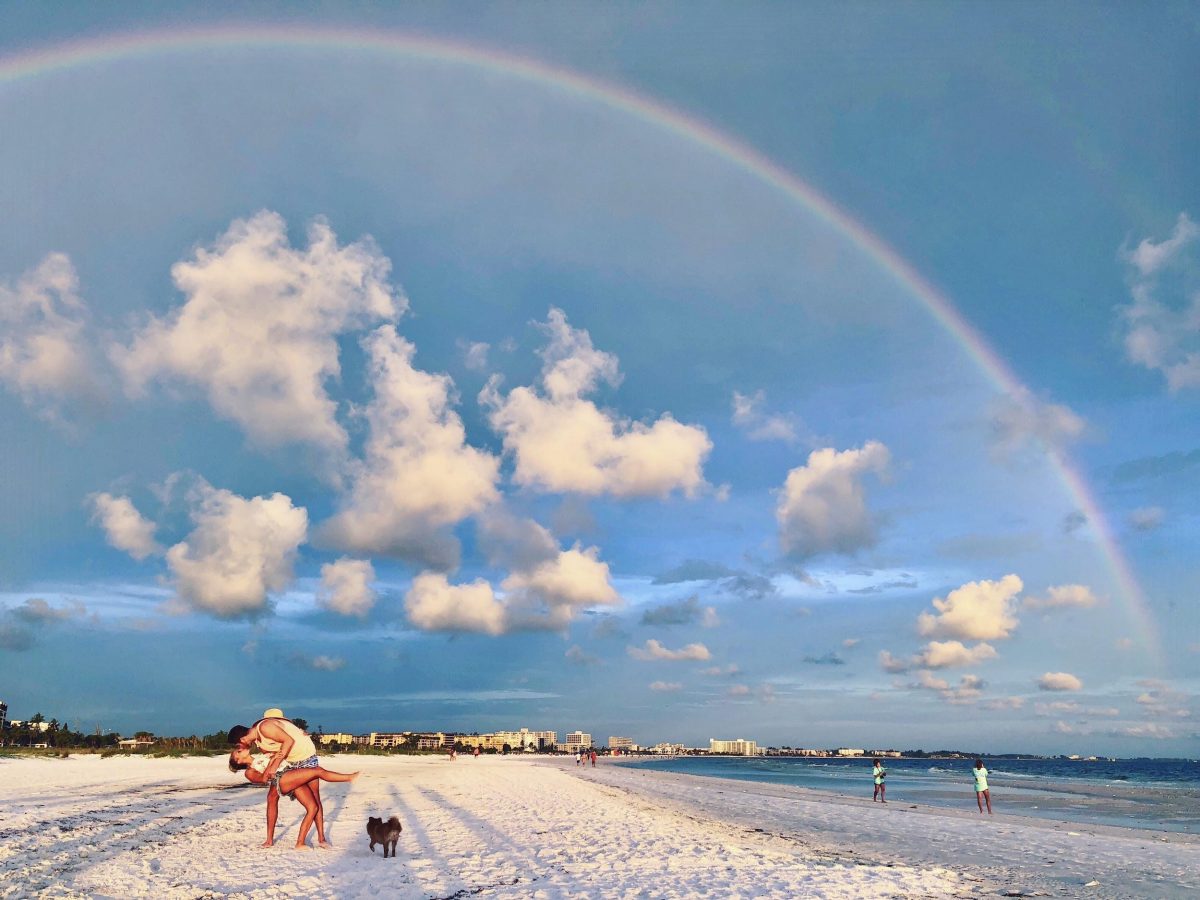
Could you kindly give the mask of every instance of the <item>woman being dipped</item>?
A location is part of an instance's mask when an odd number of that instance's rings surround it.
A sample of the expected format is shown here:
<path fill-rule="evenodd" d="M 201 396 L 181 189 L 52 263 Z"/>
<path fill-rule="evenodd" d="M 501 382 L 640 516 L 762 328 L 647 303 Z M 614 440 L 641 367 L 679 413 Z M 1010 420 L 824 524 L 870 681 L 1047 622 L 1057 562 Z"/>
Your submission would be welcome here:
<path fill-rule="evenodd" d="M 338 773 L 319 766 L 288 769 L 271 776 L 265 774 L 273 755 L 266 753 L 252 753 L 248 748 L 236 747 L 230 754 L 229 767 L 232 772 L 243 771 L 248 781 L 258 784 L 266 784 L 270 789 L 301 803 L 305 810 L 305 816 L 301 823 L 297 836 L 296 849 L 307 849 L 307 834 L 316 823 L 318 844 L 323 849 L 329 849 L 330 845 L 325 838 L 320 804 L 310 785 L 319 781 L 334 782 L 353 782 L 361 773 Z M 268 816 L 266 837 L 263 847 L 273 846 L 275 818 Z"/>

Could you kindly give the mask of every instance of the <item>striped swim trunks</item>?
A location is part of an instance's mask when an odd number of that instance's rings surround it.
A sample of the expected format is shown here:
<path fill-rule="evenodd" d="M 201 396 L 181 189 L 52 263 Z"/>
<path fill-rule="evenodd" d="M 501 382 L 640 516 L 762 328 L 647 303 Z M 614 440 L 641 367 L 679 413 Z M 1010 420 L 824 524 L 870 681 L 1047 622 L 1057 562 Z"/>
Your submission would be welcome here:
<path fill-rule="evenodd" d="M 281 788 L 279 782 L 282 775 L 287 771 L 292 769 L 313 768 L 318 768 L 320 764 L 318 756 L 314 754 L 306 759 L 295 762 L 284 762 L 269 781 L 269 787 L 275 788 L 279 793 L 289 797 L 293 802 L 296 798 L 293 792 L 284 793 Z"/>

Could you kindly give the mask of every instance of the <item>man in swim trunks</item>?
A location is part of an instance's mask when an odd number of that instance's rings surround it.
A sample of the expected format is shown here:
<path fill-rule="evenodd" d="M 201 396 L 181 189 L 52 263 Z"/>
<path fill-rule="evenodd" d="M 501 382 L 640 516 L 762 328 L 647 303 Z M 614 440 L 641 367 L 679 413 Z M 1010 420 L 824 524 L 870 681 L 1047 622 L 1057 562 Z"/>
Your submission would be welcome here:
<path fill-rule="evenodd" d="M 229 731 L 229 742 L 246 749 L 256 744 L 261 751 L 271 754 L 271 758 L 262 775 L 269 784 L 266 813 L 268 836 L 273 834 L 278 815 L 279 792 L 276 773 L 294 768 L 317 768 L 319 764 L 316 748 L 310 736 L 285 717 L 279 708 L 271 708 L 264 711 L 264 716 L 249 728 L 239 725 Z M 309 785 L 315 799 L 317 810 L 316 820 L 319 847 L 329 849 L 331 845 L 324 838 L 324 820 L 318 780 Z"/>

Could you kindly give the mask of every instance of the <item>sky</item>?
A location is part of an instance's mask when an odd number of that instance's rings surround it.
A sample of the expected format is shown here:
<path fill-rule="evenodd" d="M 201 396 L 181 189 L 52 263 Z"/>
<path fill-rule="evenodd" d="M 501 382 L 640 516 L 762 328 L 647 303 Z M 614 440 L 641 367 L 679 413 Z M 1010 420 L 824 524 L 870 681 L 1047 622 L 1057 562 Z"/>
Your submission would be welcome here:
<path fill-rule="evenodd" d="M 554 729 L 697 745 L 741 736 L 769 745 L 1194 757 L 1200 744 L 1200 506 L 1200 121 L 1200 14 L 1194 4 L 572 4 L 152 4 L 0 6 L 0 694 L 14 719 L 40 712 L 83 730 L 213 733 L 276 705 L 326 731 Z"/>

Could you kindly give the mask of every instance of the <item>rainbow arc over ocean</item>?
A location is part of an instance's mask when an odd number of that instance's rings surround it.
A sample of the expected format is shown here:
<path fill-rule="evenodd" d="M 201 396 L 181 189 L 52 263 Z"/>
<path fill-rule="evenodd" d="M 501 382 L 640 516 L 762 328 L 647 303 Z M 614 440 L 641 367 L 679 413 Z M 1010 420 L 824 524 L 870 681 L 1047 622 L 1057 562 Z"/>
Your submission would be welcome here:
<path fill-rule="evenodd" d="M 437 37 L 405 33 L 305 26 L 237 25 L 222 27 L 128 32 L 98 36 L 53 45 L 0 58 L 0 86 L 55 73 L 115 62 L 162 57 L 175 53 L 224 48 L 319 49 L 373 54 L 452 65 L 489 72 L 602 106 L 677 137 L 682 141 L 705 150 L 765 184 L 841 234 L 872 259 L 958 343 L 977 368 L 999 392 L 1023 403 L 1032 395 L 1007 364 L 958 311 L 949 298 L 925 278 L 891 246 L 811 186 L 746 143 L 694 117 L 630 90 L 562 67 L 492 49 Z M 1141 644 L 1155 661 L 1163 659 L 1157 625 L 1132 569 L 1091 487 L 1065 454 L 1051 453 L 1052 464 L 1067 493 L 1086 517 L 1120 594 L 1115 599 L 1125 607 Z"/>

